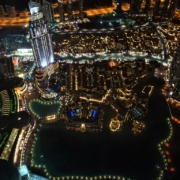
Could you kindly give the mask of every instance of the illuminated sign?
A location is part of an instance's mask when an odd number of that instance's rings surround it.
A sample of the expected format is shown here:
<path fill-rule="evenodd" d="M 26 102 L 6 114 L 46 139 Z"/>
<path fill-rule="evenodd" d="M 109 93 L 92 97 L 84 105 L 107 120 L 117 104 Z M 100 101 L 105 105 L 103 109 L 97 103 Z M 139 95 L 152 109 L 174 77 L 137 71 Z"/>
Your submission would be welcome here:
<path fill-rule="evenodd" d="M 45 117 L 48 119 L 46 120 L 51 120 L 55 119 L 56 116 L 54 115 L 49 116 Z"/>

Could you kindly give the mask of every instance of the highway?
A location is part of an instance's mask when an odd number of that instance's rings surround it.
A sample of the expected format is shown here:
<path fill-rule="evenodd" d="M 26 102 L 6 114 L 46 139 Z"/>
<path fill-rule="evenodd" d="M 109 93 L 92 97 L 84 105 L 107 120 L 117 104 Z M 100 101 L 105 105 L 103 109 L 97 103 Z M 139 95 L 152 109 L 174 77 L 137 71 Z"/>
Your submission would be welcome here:
<path fill-rule="evenodd" d="M 11 27 L 11 26 L 15 27 L 22 26 L 20 27 L 24 26 L 27 26 L 29 23 L 29 15 L 28 17 L 29 12 L 27 12 L 22 15 L 24 16 L 16 17 L 0 17 L 0 27 Z M 116 4 L 114 2 L 112 7 L 103 8 L 93 9 L 85 11 L 84 11 L 87 15 L 88 16 L 93 16 L 103 14 L 105 14 L 109 12 L 113 12 L 116 8 Z M 53 17 L 57 18 L 59 17 L 59 13 L 53 15 L 55 16 Z M 78 11 L 73 11 L 73 14 L 77 14 L 80 12 Z M 57 8 L 57 7 L 56 3 L 54 6 L 53 4 L 53 8 Z M 64 15 L 67 16 L 67 14 Z"/>

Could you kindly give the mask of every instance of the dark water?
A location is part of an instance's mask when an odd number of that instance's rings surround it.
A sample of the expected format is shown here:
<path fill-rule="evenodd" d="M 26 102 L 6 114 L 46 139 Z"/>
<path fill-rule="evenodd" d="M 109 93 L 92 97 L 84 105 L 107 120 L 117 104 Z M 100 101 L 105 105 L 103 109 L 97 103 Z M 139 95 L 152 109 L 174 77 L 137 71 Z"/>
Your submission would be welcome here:
<path fill-rule="evenodd" d="M 88 176 L 90 177 L 102 175 L 112 175 L 130 178 L 136 180 L 152 180 L 158 177 L 160 170 L 164 168 L 162 156 L 157 148 L 157 144 L 168 136 L 169 132 L 169 127 L 166 122 L 166 118 L 169 114 L 167 108 L 164 97 L 161 95 L 161 91 L 157 88 L 155 88 L 149 100 L 149 110 L 147 119 L 145 121 L 146 127 L 140 134 L 136 135 L 133 134 L 131 124 L 125 124 L 121 127 L 121 131 L 116 133 L 111 133 L 109 129 L 109 123 L 111 118 L 115 116 L 115 114 L 109 106 L 105 106 L 104 130 L 99 133 L 83 133 L 65 130 L 65 122 L 61 121 L 53 124 L 43 125 L 38 135 L 38 139 L 35 148 L 35 157 L 34 159 L 36 164 L 46 164 L 49 173 L 54 177 L 69 176 Z M 160 169 L 156 168 L 159 164 Z M 39 157 L 43 154 L 43 158 Z"/>
<path fill-rule="evenodd" d="M 171 152 L 171 156 L 170 156 L 172 161 L 171 166 L 175 168 L 175 172 L 173 174 L 174 179 L 180 179 L 180 143 L 179 139 L 180 135 L 180 124 L 177 123 L 173 121 L 172 123 L 173 127 L 173 132 L 174 132 L 171 141 L 170 139 L 170 144 L 169 151 Z M 178 108 L 176 108 L 172 106 L 171 109 L 172 115 L 179 119 L 180 119 L 180 109 Z"/>
<path fill-rule="evenodd" d="M 34 102 L 31 102 L 30 107 L 31 105 L 32 111 L 33 113 L 38 115 L 40 117 L 44 117 L 52 115 L 54 115 L 58 114 L 58 112 L 60 108 L 61 104 L 56 102 L 52 104 L 44 104 L 40 101 L 41 102 L 36 101 L 32 101 Z"/>

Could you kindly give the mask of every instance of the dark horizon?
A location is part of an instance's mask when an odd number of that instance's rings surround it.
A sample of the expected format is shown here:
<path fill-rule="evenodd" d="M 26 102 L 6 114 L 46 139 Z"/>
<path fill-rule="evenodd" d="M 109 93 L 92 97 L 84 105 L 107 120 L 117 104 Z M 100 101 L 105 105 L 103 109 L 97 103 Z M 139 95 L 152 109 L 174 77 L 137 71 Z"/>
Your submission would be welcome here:
<path fill-rule="evenodd" d="M 28 2 L 31 0 L 0 0 L 0 5 L 5 5 L 16 6 L 14 7 L 18 10 L 23 10 L 28 9 Z M 105 5 L 107 4 L 108 5 L 112 4 L 112 0 L 91 0 L 91 3 L 94 3 L 95 8 L 96 6 Z M 53 3 L 57 2 L 57 0 L 46 0 Z M 85 4 L 88 5 L 89 5 L 88 1 L 90 0 L 84 0 Z M 41 2 L 43 1 L 41 0 L 40 0 Z M 85 2 L 86 1 L 88 2 Z"/>

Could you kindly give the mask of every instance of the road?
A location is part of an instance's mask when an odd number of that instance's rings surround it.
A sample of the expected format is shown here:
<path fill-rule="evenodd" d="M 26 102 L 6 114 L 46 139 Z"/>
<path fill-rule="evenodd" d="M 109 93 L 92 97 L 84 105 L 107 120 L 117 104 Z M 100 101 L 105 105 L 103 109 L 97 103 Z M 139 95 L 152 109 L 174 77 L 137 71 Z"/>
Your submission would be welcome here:
<path fill-rule="evenodd" d="M 0 18 L 0 26 L 4 27 L 6 26 L 10 27 L 8 26 L 25 26 L 29 24 L 29 18 L 28 14 L 30 13 L 24 13 L 24 16 L 22 17 L 12 17 Z M 84 11 L 87 15 L 88 16 L 93 16 L 101 14 L 105 14 L 109 12 L 113 12 L 116 8 L 116 4 L 112 4 L 114 5 L 111 7 L 103 8 L 93 9 L 85 11 Z M 55 14 L 54 15 L 55 18 L 59 17 L 59 13 Z M 79 13 L 79 11 L 73 11 L 73 14 L 75 14 Z M 56 5 L 53 5 L 53 8 L 56 8 Z M 64 15 L 67 16 L 67 14 Z"/>
<path fill-rule="evenodd" d="M 161 58 L 157 56 L 145 55 L 140 55 L 133 53 L 132 54 L 128 53 L 114 53 L 106 54 L 107 53 L 100 55 L 83 56 L 74 56 L 66 55 L 68 56 L 59 55 L 55 55 L 61 60 L 73 61 L 74 60 L 81 61 L 94 60 L 99 61 L 103 60 L 120 59 L 121 57 L 122 61 L 124 59 L 129 60 L 133 59 L 132 60 L 136 59 L 141 58 L 149 60 L 156 60 L 162 62 Z"/>

